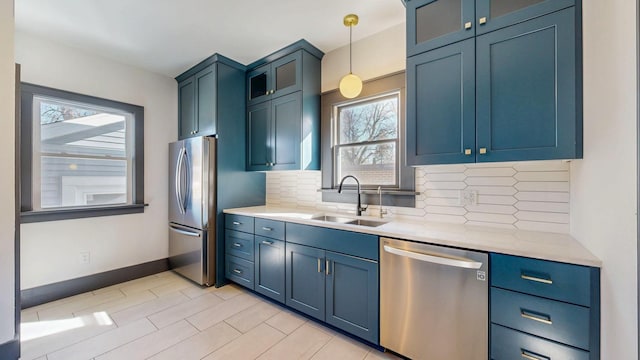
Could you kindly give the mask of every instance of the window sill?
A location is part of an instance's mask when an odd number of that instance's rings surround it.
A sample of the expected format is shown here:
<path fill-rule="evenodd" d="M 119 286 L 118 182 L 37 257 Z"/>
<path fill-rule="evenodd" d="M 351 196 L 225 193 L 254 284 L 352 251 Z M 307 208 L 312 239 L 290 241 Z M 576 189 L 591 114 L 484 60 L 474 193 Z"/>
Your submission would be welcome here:
<path fill-rule="evenodd" d="M 420 193 L 412 190 L 401 190 L 381 189 L 382 195 L 403 196 L 411 196 L 420 195 Z M 371 195 L 379 195 L 377 189 L 362 189 L 360 194 Z M 338 189 L 328 188 L 317 189 L 317 192 L 328 193 L 337 193 Z M 356 189 L 343 189 L 343 192 L 352 193 L 356 191 Z"/>
<path fill-rule="evenodd" d="M 144 207 L 148 206 L 148 204 L 131 204 L 129 205 L 82 208 L 70 208 L 50 210 L 34 211 L 29 211 L 21 212 L 20 217 L 20 224 L 51 221 L 75 219 L 118 215 L 140 213 L 144 213 Z"/>

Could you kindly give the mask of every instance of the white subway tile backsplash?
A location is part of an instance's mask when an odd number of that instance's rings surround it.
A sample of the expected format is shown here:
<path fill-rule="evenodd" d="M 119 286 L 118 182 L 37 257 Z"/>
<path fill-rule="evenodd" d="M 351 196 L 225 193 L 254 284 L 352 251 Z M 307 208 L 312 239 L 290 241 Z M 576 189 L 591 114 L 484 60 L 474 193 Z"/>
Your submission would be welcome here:
<path fill-rule="evenodd" d="M 570 184 L 569 163 L 561 161 L 534 161 L 530 162 L 426 166 L 415 168 L 416 178 L 416 204 L 416 208 L 384 207 L 388 212 L 387 218 L 396 218 L 476 225 L 567 233 L 569 232 L 569 194 Z M 354 204 L 330 203 L 322 202 L 322 193 L 317 191 L 321 186 L 321 171 L 283 171 L 281 172 L 267 172 L 266 203 L 270 205 L 333 212 L 354 212 Z M 477 204 L 463 206 L 459 204 L 460 190 L 472 190 L 477 192 Z M 378 206 L 369 206 L 368 215 L 377 215 Z"/>

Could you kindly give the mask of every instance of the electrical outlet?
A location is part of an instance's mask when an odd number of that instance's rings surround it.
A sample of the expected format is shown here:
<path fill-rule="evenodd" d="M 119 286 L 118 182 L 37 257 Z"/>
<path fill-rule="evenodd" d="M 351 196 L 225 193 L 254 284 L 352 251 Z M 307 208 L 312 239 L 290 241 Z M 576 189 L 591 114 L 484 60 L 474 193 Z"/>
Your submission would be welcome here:
<path fill-rule="evenodd" d="M 90 262 L 90 252 L 86 251 L 79 253 L 79 263 L 82 264 L 89 264 Z"/>
<path fill-rule="evenodd" d="M 458 201 L 459 205 L 464 205 L 462 206 L 471 205 L 475 205 L 477 204 L 478 192 L 477 190 L 460 190 L 459 193 Z"/>

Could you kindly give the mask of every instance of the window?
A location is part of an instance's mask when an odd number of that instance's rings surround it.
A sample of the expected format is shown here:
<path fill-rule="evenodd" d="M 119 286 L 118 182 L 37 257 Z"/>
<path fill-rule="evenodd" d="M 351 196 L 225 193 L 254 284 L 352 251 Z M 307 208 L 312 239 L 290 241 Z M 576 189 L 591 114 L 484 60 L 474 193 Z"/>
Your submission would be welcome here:
<path fill-rule="evenodd" d="M 398 117 L 399 91 L 393 93 L 334 106 L 334 114 L 336 134 L 334 136 L 334 149 L 335 183 L 339 183 L 344 175 L 355 175 L 363 186 L 380 186 L 398 188 L 398 134 Z"/>
<path fill-rule="evenodd" d="M 322 170 L 322 193 L 323 201 L 338 202 L 354 202 L 354 191 L 339 195 L 336 190 L 342 178 L 346 175 L 353 175 L 358 178 L 364 193 L 363 204 L 378 204 L 377 189 L 380 185 L 384 192 L 384 205 L 414 207 L 415 203 L 415 173 L 413 168 L 405 166 L 404 141 L 404 113 L 405 73 L 399 72 L 365 82 L 360 96 L 350 100 L 346 99 L 336 90 L 322 94 L 321 102 Z M 353 186 L 354 182 L 350 181 L 344 183 Z"/>
<path fill-rule="evenodd" d="M 137 212 L 141 212 L 143 204 L 143 111 L 141 107 L 29 84 L 22 84 L 21 99 L 21 150 L 22 222 L 42 221 Z"/>

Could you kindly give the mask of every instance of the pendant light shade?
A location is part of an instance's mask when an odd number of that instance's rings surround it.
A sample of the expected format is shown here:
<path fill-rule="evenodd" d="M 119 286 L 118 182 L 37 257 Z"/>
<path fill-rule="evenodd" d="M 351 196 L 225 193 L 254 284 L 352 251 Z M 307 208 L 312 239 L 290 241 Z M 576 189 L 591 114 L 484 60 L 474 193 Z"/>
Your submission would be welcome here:
<path fill-rule="evenodd" d="M 359 20 L 357 15 L 353 14 L 349 14 L 344 17 L 343 22 L 345 26 L 349 27 L 350 31 L 349 52 L 349 60 L 350 68 L 349 74 L 345 75 L 341 80 L 339 86 L 340 92 L 344 97 L 349 99 L 357 97 L 361 93 L 363 85 L 361 79 L 356 75 L 352 74 L 352 30 L 353 26 L 357 25 Z"/>
<path fill-rule="evenodd" d="M 344 97 L 349 99 L 357 97 L 361 92 L 363 86 L 362 81 L 358 76 L 350 73 L 344 76 L 341 80 L 339 86 L 340 92 Z"/>

